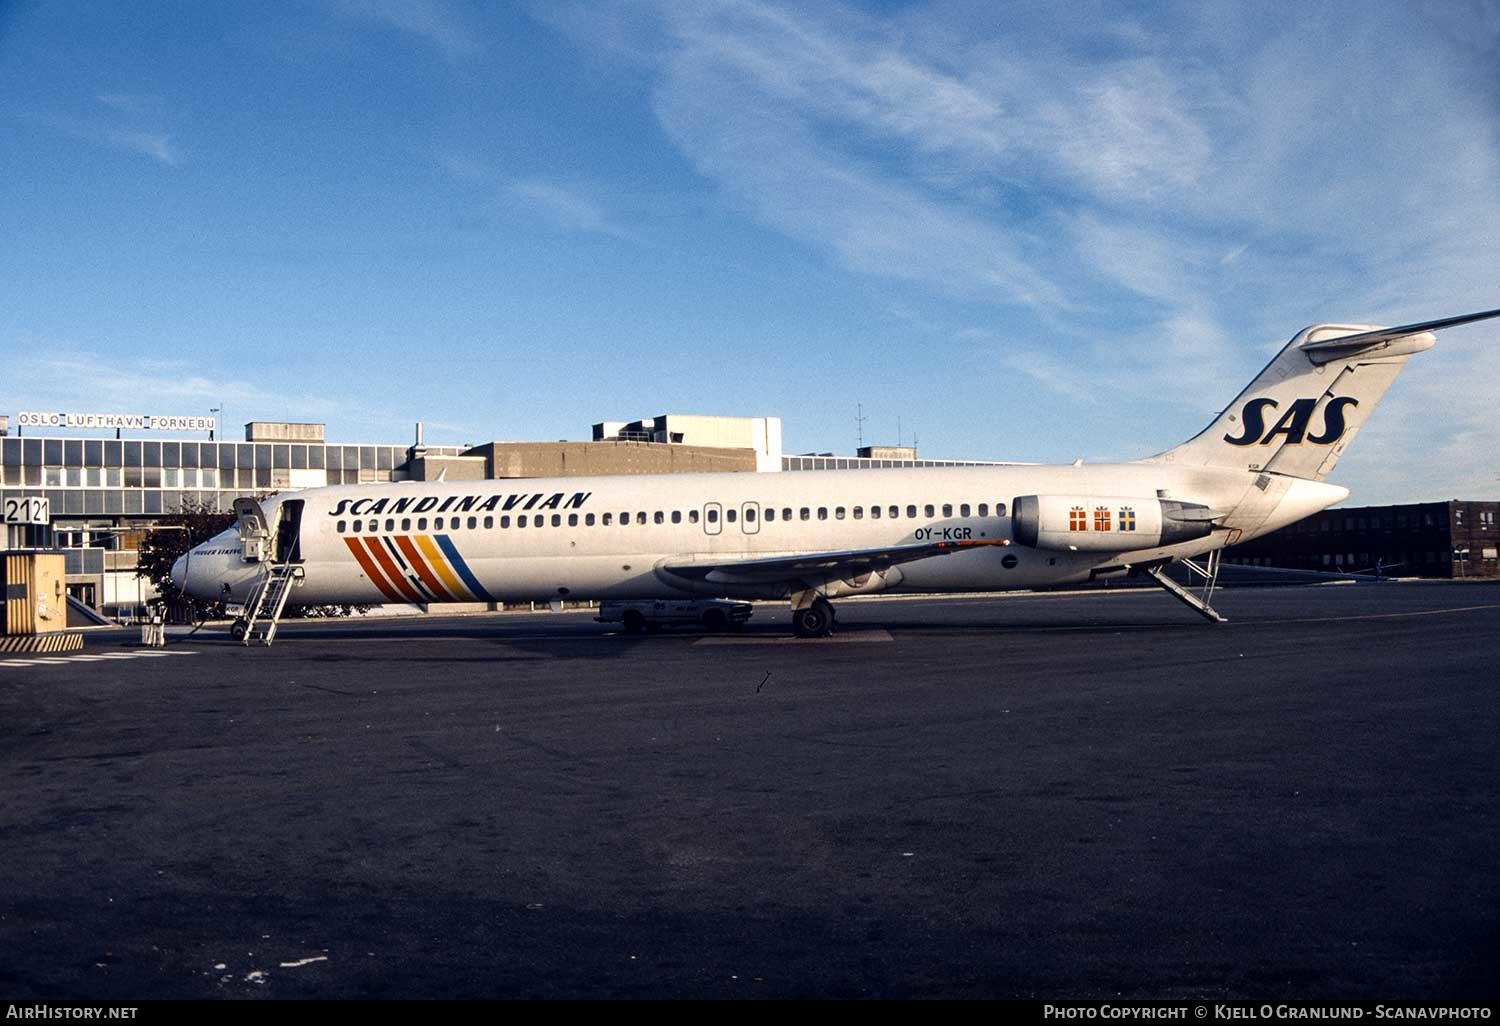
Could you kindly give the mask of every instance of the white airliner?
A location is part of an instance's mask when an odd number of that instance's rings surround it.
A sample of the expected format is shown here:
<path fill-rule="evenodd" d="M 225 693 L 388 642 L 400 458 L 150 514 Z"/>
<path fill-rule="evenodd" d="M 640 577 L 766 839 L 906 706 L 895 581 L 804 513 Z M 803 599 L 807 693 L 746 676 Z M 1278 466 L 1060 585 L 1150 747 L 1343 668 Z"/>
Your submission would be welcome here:
<path fill-rule="evenodd" d="M 193 549 L 171 573 L 190 597 L 252 602 L 281 579 L 298 605 L 534 601 L 698 596 L 789 600 L 798 636 L 829 635 L 836 624 L 831 599 L 855 594 L 1020 590 L 1143 572 L 1209 619 L 1218 620 L 1209 589 L 1197 594 L 1163 575 L 1165 565 L 1186 560 L 1212 584 L 1222 548 L 1276 530 L 1344 500 L 1349 490 L 1323 482 L 1410 356 L 1434 346 L 1436 330 L 1499 316 L 1494 310 L 1394 328 L 1323 324 L 1303 329 L 1201 434 L 1161 454 L 1125 464 L 882 469 L 810 472 L 686 474 L 344 485 L 236 501 L 239 524 Z M 1190 561 L 1207 554 L 1207 571 Z"/>

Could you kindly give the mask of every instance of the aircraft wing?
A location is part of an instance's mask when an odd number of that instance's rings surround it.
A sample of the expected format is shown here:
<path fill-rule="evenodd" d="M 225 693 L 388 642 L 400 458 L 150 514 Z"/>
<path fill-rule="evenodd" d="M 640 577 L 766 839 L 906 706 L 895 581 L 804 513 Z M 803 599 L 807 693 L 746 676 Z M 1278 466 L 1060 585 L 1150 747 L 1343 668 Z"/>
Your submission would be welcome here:
<path fill-rule="evenodd" d="M 844 550 L 729 561 L 669 563 L 662 566 L 663 570 L 676 576 L 692 579 L 731 581 L 737 583 L 774 583 L 792 580 L 810 575 L 848 577 L 886 569 L 894 565 L 975 548 L 1010 545 L 1009 540 L 962 540 L 926 542 L 887 547 Z"/>

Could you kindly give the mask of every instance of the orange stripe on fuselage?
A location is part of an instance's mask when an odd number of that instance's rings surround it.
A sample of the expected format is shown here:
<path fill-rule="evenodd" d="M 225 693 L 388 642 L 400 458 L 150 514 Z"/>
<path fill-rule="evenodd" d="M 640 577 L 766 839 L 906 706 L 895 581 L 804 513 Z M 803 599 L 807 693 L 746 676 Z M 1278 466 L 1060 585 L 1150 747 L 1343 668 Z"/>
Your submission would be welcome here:
<path fill-rule="evenodd" d="M 368 578 L 389 600 L 398 602 L 402 601 L 401 595 L 395 591 L 387 581 L 382 571 L 364 550 L 362 544 L 363 538 L 344 537 L 344 541 Z"/>

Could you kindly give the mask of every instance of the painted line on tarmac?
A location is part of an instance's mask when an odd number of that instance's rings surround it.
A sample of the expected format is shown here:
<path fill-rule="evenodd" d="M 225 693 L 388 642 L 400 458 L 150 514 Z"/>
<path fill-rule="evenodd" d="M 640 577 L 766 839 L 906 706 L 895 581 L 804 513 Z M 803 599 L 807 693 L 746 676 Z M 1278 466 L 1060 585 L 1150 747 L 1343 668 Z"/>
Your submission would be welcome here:
<path fill-rule="evenodd" d="M 1244 624 L 1254 623 L 1260 625 L 1294 623 L 1318 623 L 1371 620 L 1402 619 L 1446 615 L 1469 612 L 1500 609 L 1500 603 L 1487 604 L 1441 609 L 1386 613 L 1356 614 L 1340 616 L 1299 618 L 1274 620 L 1237 621 Z"/>
<path fill-rule="evenodd" d="M 835 633 L 831 636 L 820 638 L 799 638 L 791 635 L 772 637 L 751 636 L 747 637 L 717 636 L 701 638 L 695 642 L 695 646 L 796 645 L 880 643 L 889 643 L 895 641 L 889 631 L 882 629 L 870 629 Z"/>
<path fill-rule="evenodd" d="M 192 651 L 140 651 L 121 653 L 91 654 L 28 659 L 0 659 L 0 669 L 12 667 L 58 666 L 107 660 L 127 660 L 145 658 L 158 658 L 177 655 L 195 655 L 200 653 Z"/>

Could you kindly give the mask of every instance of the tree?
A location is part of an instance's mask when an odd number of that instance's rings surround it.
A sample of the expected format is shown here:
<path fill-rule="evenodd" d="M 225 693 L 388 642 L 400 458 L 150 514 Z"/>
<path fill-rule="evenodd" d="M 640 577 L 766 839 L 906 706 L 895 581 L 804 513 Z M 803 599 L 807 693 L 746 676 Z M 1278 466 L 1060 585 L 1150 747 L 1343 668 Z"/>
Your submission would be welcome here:
<path fill-rule="evenodd" d="M 181 597 L 181 590 L 169 580 L 174 562 L 195 546 L 213 537 L 237 522 L 233 513 L 223 511 L 210 504 L 184 501 L 177 512 L 165 514 L 156 520 L 138 547 L 137 576 L 144 578 L 155 586 L 164 600 L 171 602 Z"/>

